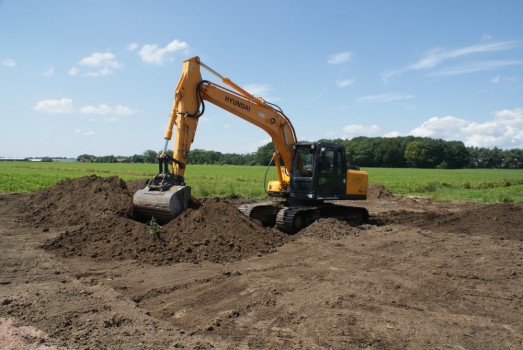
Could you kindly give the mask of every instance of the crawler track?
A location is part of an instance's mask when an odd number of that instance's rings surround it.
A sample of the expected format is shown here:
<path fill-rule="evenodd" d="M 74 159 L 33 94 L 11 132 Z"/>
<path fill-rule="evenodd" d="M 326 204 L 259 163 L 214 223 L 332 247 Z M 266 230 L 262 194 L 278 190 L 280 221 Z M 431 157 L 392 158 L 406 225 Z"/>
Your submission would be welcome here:
<path fill-rule="evenodd" d="M 243 214 L 259 222 L 264 226 L 275 226 L 282 231 L 290 234 L 294 234 L 321 218 L 335 218 L 349 222 L 355 225 L 359 225 L 368 222 L 369 218 L 368 211 L 364 208 L 330 204 L 331 203 L 322 203 L 315 205 L 290 205 L 279 202 L 261 202 L 263 203 L 245 204 L 241 205 L 239 209 Z"/>

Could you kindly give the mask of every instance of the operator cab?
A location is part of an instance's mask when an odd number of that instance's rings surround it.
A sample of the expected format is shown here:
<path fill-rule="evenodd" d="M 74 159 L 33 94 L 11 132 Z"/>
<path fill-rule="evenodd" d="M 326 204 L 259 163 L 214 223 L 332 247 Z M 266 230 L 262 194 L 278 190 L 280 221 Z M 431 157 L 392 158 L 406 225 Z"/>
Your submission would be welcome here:
<path fill-rule="evenodd" d="M 295 148 L 291 178 L 291 198 L 307 200 L 341 199 L 345 196 L 347 167 L 345 150 L 344 146 L 331 143 L 319 142 L 301 142 L 295 144 Z"/>

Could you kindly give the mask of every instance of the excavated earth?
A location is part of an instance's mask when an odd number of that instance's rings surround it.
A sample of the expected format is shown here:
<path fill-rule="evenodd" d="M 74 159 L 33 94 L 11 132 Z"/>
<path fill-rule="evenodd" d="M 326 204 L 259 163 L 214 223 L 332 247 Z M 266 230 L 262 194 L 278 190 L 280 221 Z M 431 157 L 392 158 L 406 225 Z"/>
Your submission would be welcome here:
<path fill-rule="evenodd" d="M 371 223 L 356 227 L 334 219 L 322 219 L 293 236 L 260 225 L 243 216 L 236 208 L 242 199 L 192 198 L 188 210 L 165 226 L 135 220 L 131 195 L 144 184 L 139 181 L 126 183 L 117 177 L 89 177 L 63 181 L 53 187 L 34 194 L 0 194 L 0 349 L 414 349 L 523 349 L 523 205 L 433 202 L 427 199 L 395 196 L 383 186 L 371 185 L 369 201 L 349 203 L 367 207 Z"/>

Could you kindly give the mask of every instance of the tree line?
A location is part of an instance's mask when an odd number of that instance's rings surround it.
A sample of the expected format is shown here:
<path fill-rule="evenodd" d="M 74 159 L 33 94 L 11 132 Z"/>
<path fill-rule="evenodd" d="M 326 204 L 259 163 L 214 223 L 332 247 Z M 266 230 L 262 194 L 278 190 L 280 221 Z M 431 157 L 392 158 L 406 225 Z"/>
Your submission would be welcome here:
<path fill-rule="evenodd" d="M 392 138 L 378 137 L 357 137 L 350 140 L 331 140 L 335 142 L 341 142 L 346 146 L 349 163 L 365 167 L 382 167 L 401 168 L 405 167 L 418 168 L 437 168 L 450 169 L 473 168 L 504 168 L 519 169 L 523 168 L 523 149 L 517 149 L 503 150 L 497 147 L 491 148 L 466 147 L 462 141 L 448 141 L 424 137 L 405 136 Z"/>
<path fill-rule="evenodd" d="M 321 141 L 343 144 L 347 151 L 347 163 L 361 167 L 420 168 L 437 168 L 450 169 L 473 168 L 500 168 L 523 169 L 523 149 L 511 149 L 467 147 L 460 141 L 448 141 L 425 137 L 401 136 L 392 138 L 384 137 L 356 137 L 352 139 L 325 139 Z M 274 148 L 272 142 L 258 148 L 256 152 L 244 154 L 232 153 L 226 153 L 197 149 L 191 151 L 188 164 L 254 165 L 270 165 Z M 112 155 L 97 157 L 92 155 L 84 154 L 77 157 L 78 161 L 109 163 L 123 162 L 138 163 L 153 163 L 157 162 L 158 151 L 148 150 L 142 154 L 125 157 Z M 173 151 L 168 151 L 171 156 Z"/>
<path fill-rule="evenodd" d="M 450 169 L 473 168 L 502 168 L 519 169 L 523 168 L 523 150 L 518 148 L 505 150 L 495 147 L 491 149 L 481 147 L 466 147 L 462 141 L 448 141 L 426 137 L 403 136 L 393 137 L 361 137 L 349 139 L 321 140 L 327 142 L 340 143 L 346 146 L 348 163 L 363 167 L 418 168 L 435 168 Z"/>

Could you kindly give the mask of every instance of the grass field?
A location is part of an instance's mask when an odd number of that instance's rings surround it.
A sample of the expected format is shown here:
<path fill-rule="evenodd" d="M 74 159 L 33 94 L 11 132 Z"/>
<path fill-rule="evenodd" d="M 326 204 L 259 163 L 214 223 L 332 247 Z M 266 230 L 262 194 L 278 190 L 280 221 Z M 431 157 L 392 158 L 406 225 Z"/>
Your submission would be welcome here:
<path fill-rule="evenodd" d="M 491 203 L 498 202 L 506 202 L 523 203 L 523 170 L 495 169 L 462 169 L 458 170 L 436 169 L 399 169 L 377 168 L 368 168 L 370 183 L 379 183 L 391 190 L 394 194 L 405 195 L 419 195 L 442 201 L 475 201 Z"/>
<path fill-rule="evenodd" d="M 405 169 L 367 168 L 370 184 L 382 184 L 395 194 L 426 196 L 436 200 L 449 201 L 509 202 L 523 203 L 523 170 L 487 169 L 446 170 L 440 169 Z M 72 179 L 93 174 L 101 176 L 118 176 L 126 180 L 131 180 L 151 178 L 158 170 L 157 165 L 151 164 L 66 163 L 11 162 L 0 162 L 0 192 L 32 192 L 49 187 L 66 178 Z M 255 198 L 265 198 L 264 179 L 267 168 L 258 166 L 196 165 L 190 165 L 186 171 L 186 182 L 190 185 L 195 196 L 227 196 L 236 195 Z M 272 167 L 267 174 L 267 181 L 277 178 Z"/>

